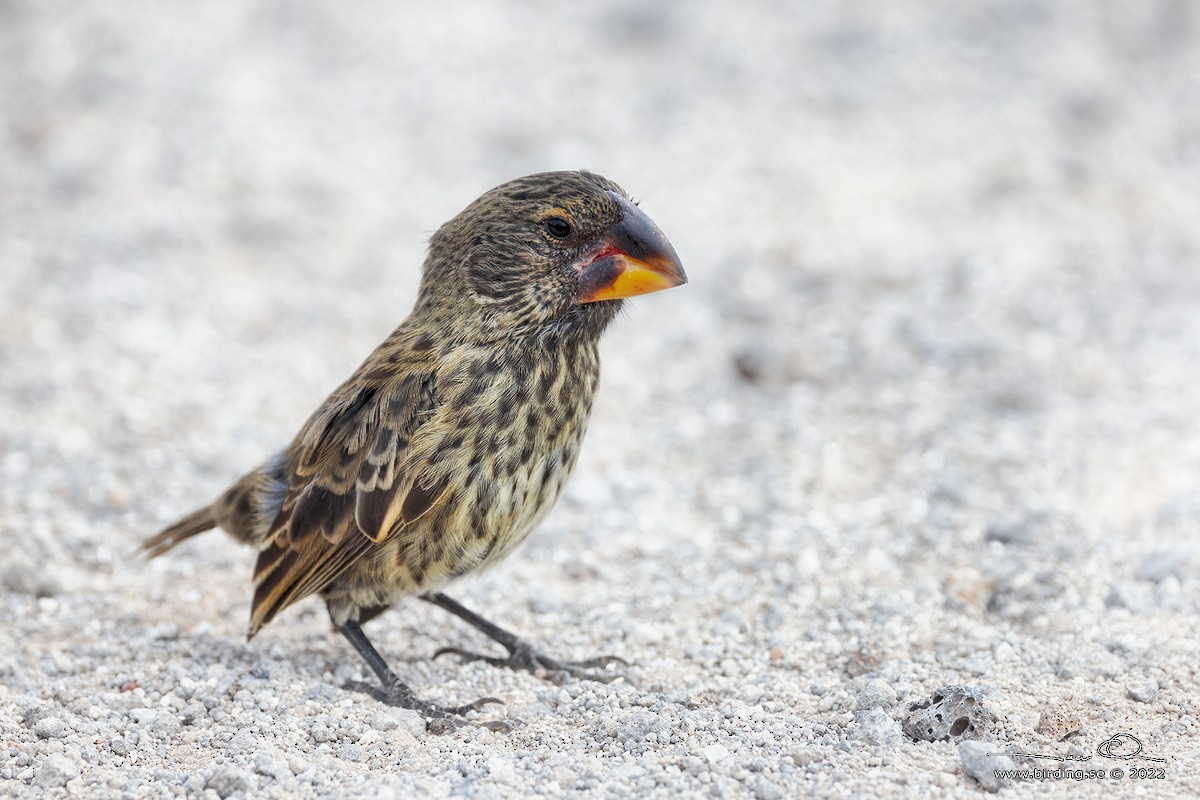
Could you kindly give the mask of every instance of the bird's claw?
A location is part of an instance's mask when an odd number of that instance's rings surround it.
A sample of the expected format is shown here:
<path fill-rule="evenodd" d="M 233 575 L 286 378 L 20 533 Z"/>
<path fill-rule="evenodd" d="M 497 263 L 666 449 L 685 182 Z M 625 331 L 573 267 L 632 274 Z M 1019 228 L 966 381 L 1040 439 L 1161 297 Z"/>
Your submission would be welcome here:
<path fill-rule="evenodd" d="M 419 699 L 406 684 L 398 681 L 386 690 L 383 700 L 388 704 L 417 712 L 425 719 L 427 732 L 438 734 L 448 733 L 470 723 L 463 717 L 470 712 L 480 710 L 490 704 L 503 704 L 503 700 L 493 697 L 485 697 L 460 706 L 442 706 Z M 494 731 L 507 731 L 511 728 L 505 723 L 498 721 L 487 721 L 480 725 Z"/>
<path fill-rule="evenodd" d="M 444 735 L 470 725 L 475 725 L 499 733 L 508 733 L 512 731 L 512 727 L 506 722 L 499 720 L 490 720 L 474 723 L 464 719 L 455 717 L 449 717 L 443 718 L 426 718 L 426 731 L 431 734 L 438 735 Z"/>
<path fill-rule="evenodd" d="M 537 652 L 528 643 L 521 641 L 511 649 L 508 657 L 490 656 L 456 647 L 443 647 L 434 653 L 434 659 L 444 655 L 454 655 L 466 662 L 483 661 L 494 666 L 526 671 L 560 685 L 568 676 L 578 679 L 609 683 L 617 678 L 620 674 L 592 671 L 616 665 L 628 666 L 628 662 L 618 656 L 604 655 L 579 661 L 561 661 Z"/>

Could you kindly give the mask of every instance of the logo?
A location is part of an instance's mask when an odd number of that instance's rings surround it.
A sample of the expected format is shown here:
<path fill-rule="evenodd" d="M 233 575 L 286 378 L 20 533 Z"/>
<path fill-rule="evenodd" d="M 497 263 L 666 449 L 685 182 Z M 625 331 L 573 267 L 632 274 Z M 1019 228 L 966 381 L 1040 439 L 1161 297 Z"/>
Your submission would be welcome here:
<path fill-rule="evenodd" d="M 1120 732 L 1113 735 L 1099 744 L 1096 749 L 1096 754 L 1103 758 L 1127 760 L 1136 758 L 1154 762 L 1165 763 L 1167 759 L 1144 754 L 1144 747 L 1142 741 L 1132 733 Z M 1092 755 L 1070 755 L 1027 753 L 1015 753 L 999 752 L 997 753 L 988 753 L 989 756 L 1018 756 L 1059 761 L 1090 761 Z"/>

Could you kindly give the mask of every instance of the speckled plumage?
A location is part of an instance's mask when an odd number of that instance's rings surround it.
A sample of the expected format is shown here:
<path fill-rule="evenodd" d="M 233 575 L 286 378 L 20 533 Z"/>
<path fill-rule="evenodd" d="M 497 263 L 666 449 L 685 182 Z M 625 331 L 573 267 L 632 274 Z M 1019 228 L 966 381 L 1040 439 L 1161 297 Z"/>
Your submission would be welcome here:
<path fill-rule="evenodd" d="M 578 454 L 600 373 L 595 338 L 570 336 L 567 327 L 550 336 L 540 332 L 485 346 L 451 339 L 423 350 L 414 349 L 421 320 L 416 317 L 403 325 L 314 416 L 286 454 L 258 479 L 258 509 L 272 504 L 263 502 L 292 476 L 292 487 L 266 536 L 255 574 L 257 585 L 251 635 L 285 606 L 317 590 L 326 596 L 334 622 L 355 616 L 357 609 L 392 604 L 407 595 L 425 593 L 507 554 L 527 536 L 557 500 Z M 333 441 L 316 432 L 341 427 Z M 313 580 L 299 580 L 320 564 Z"/>
<path fill-rule="evenodd" d="M 594 286 L 615 281 L 608 254 L 627 255 L 613 241 L 666 260 L 672 286 L 685 280 L 671 246 L 614 182 L 586 172 L 542 173 L 506 183 L 484 194 L 432 236 L 415 310 L 314 413 L 286 449 L 230 487 L 213 504 L 186 517 L 145 543 L 152 557 L 215 525 L 259 549 L 249 635 L 253 636 L 282 610 L 313 593 L 324 596 L 335 625 L 357 624 L 409 595 L 429 596 L 450 580 L 503 558 L 527 537 L 557 500 L 576 462 L 599 379 L 598 339 L 620 308 L 621 298 L 591 302 Z M 551 218 L 569 222 L 570 236 L 554 235 Z"/>

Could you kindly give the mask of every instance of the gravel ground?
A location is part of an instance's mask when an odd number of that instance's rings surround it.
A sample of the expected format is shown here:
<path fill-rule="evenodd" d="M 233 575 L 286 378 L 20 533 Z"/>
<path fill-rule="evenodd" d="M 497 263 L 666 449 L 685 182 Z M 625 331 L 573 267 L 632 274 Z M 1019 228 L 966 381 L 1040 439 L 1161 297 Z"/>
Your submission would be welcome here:
<path fill-rule="evenodd" d="M 1200 793 L 1200 552 L 1200 12 L 1188 0 L 904 3 L 785 2 L 416 4 L 258 0 L 193 3 L 12 0 L 0 6 L 0 642 L 0 794 L 13 797 L 750 796 L 755 798 L 1004 795 L 1193 797 Z M 134 554 L 139 539 L 202 502 L 289 438 L 310 411 L 408 311 L 427 234 L 487 187 L 525 172 L 585 166 L 622 182 L 674 240 L 693 283 L 637 302 L 604 341 L 605 383 L 570 493 L 516 558 L 455 588 L 456 596 L 568 658 L 615 651 L 633 663 L 614 684 L 565 683 L 430 656 L 440 645 L 485 646 L 475 632 L 426 604 L 408 604 L 371 625 L 377 644 L 419 693 L 445 703 L 494 694 L 507 701 L 479 716 L 509 722 L 507 734 L 472 725 L 442 737 L 358 687 L 371 676 L 310 600 L 245 644 L 252 554 L 213 534 L 148 565 Z M 1126 778 L 997 780 L 991 770 L 1006 766 L 1126 771 Z"/>

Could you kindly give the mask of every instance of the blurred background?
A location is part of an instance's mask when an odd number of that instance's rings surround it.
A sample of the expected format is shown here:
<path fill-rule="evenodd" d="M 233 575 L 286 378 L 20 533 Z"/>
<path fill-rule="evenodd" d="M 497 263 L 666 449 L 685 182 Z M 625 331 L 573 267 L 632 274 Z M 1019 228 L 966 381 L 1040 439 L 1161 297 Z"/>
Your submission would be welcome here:
<path fill-rule="evenodd" d="M 514 3 L 234 2 L 109 4 L 11 1 L 0 4 L 0 343 L 4 518 L 9 529 L 46 526 L 31 497 L 104 516 L 127 505 L 138 527 L 207 497 L 227 477 L 273 450 L 409 309 L 427 236 L 485 188 L 528 171 L 585 167 L 623 183 L 672 237 L 693 279 L 688 289 L 639 301 L 608 344 L 607 432 L 637 406 L 664 441 L 628 421 L 633 438 L 710 465 L 695 500 L 730 518 L 808 501 L 823 479 L 849 500 L 876 498 L 901 460 L 937 484 L 984 467 L 1036 479 L 1116 524 L 1154 512 L 1197 479 L 1197 313 L 1200 309 L 1200 15 L 1189 1 L 1081 2 L 745 3 Z M 1097 436 L 1111 439 L 1103 464 L 1088 463 Z M 1001 485 L 996 504 L 1018 500 Z"/>
<path fill-rule="evenodd" d="M 100 616 L 151 603 L 182 624 L 214 615 L 236 640 L 247 603 L 248 554 L 217 538 L 147 569 L 128 560 L 138 538 L 202 502 L 276 448 L 411 308 L 427 236 L 485 189 L 526 172 L 586 167 L 622 183 L 671 237 L 692 279 L 688 287 L 636 300 L 605 342 L 603 391 L 571 493 L 519 559 L 471 590 L 491 604 L 524 600 L 546 614 L 546 595 L 586 609 L 594 596 L 640 608 L 627 628 L 634 648 L 691 667 L 774 647 L 807 663 L 798 685 L 886 667 L 899 688 L 939 670 L 984 670 L 1001 638 L 1018 644 L 1007 684 L 1018 697 L 1037 673 L 1110 677 L 1159 668 L 1156 681 L 1193 690 L 1200 591 L 1193 552 L 1200 504 L 1200 8 L 1188 0 L 929 0 L 925 2 L 397 2 L 0 0 L 0 547 L 6 555 L 0 585 L 19 599 L 81 592 Z M 166 579 L 221 568 L 206 585 Z M 325 634 L 316 608 L 302 616 L 319 642 Z M 676 626 L 695 624 L 706 633 L 675 637 Z"/>

